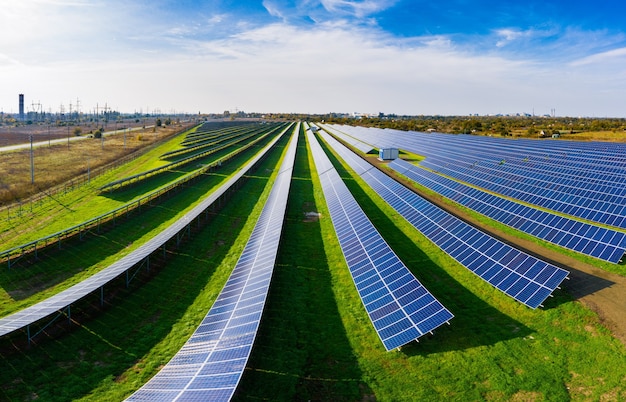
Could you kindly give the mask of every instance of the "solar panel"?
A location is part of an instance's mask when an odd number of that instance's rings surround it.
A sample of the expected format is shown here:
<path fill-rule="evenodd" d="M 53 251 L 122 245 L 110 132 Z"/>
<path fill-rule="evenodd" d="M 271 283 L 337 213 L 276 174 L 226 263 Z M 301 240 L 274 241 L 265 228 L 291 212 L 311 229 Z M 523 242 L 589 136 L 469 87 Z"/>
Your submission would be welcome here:
<path fill-rule="evenodd" d="M 605 143 L 554 141 L 540 141 L 521 139 L 514 141 L 492 137 L 411 132 L 388 129 L 367 129 L 345 126 L 331 126 L 335 131 L 339 129 L 350 135 L 379 147 L 395 147 L 426 156 L 421 165 L 440 173 L 512 198 L 570 215 L 626 229 L 626 146 L 618 143 Z"/>
<path fill-rule="evenodd" d="M 273 140 L 238 172 L 199 204 L 177 221 L 132 252 L 101 271 L 73 286 L 41 302 L 0 319 L 0 337 L 29 326 L 38 321 L 54 314 L 103 286 L 128 270 L 157 250 L 183 230 L 221 196 L 259 161 L 263 156 L 283 135 L 279 135 Z"/>
<path fill-rule="evenodd" d="M 515 228 L 550 242 L 609 262 L 618 263 L 626 251 L 626 234 L 605 228 L 601 228 L 587 223 L 577 221 L 533 208 L 468 186 L 418 167 L 399 159 L 395 159 L 388 166 L 418 183 L 484 215 Z"/>
<path fill-rule="evenodd" d="M 309 145 L 313 155 L 333 224 L 345 259 L 362 302 L 374 327 L 386 350 L 397 348 L 418 338 L 450 320 L 453 316 L 413 275 L 384 240 L 369 220 L 347 188 L 332 165 L 313 135 L 308 131 Z"/>
<path fill-rule="evenodd" d="M 334 134 L 342 140 L 362 152 L 366 154 L 373 150 L 375 147 L 371 145 L 342 131 L 338 130 L 334 130 Z"/>
<path fill-rule="evenodd" d="M 228 280 L 208 313 L 194 333 L 167 365 L 141 388 L 129 397 L 128 401 L 178 400 L 227 401 L 231 399 L 239 382 L 252 348 L 260 322 L 272 275 L 283 223 L 296 152 L 298 129 L 290 144 L 265 206 L 241 255 Z"/>
<path fill-rule="evenodd" d="M 377 169 L 368 169 L 361 177 L 391 206 L 418 230 L 453 258 L 487 282 L 511 297 L 532 308 L 537 308 L 558 286 L 567 277 L 568 272 L 529 255 L 484 233 L 427 201 Z M 323 138 L 350 166 L 361 164 L 363 160 L 326 133 L 322 133 Z"/>

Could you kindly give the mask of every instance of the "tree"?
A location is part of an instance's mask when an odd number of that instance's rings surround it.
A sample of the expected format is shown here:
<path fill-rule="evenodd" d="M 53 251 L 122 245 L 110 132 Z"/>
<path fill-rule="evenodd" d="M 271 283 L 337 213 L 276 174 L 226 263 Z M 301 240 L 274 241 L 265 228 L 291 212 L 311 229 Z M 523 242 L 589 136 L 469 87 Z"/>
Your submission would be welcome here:
<path fill-rule="evenodd" d="M 75 136 L 80 136 L 82 133 L 82 129 L 80 127 L 76 127 L 73 131 L 73 132 Z"/>

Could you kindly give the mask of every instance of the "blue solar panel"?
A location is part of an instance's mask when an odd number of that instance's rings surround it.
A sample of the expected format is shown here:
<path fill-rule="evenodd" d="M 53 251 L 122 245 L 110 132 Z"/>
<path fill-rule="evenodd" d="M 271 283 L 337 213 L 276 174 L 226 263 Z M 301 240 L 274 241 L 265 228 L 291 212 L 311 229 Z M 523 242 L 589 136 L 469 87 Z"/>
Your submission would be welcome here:
<path fill-rule="evenodd" d="M 375 148 L 373 146 L 339 130 L 337 130 L 333 133 L 343 141 L 349 144 L 357 149 L 361 152 L 367 154 Z"/>
<path fill-rule="evenodd" d="M 283 163 L 262 212 L 244 249 L 232 273 L 211 309 L 191 337 L 166 366 L 141 388 L 128 398 L 129 401 L 171 401 L 175 400 L 226 401 L 231 399 L 239 382 L 252 348 L 265 303 L 277 252 L 296 152 L 298 127 L 287 150 Z"/>
<path fill-rule="evenodd" d="M 386 243 L 361 209 L 334 168 L 328 168 L 330 162 L 312 134 L 308 133 L 307 137 L 311 148 L 333 224 L 348 267 L 363 304 L 374 327 L 383 344 L 387 350 L 397 348 L 418 338 L 450 320 L 454 316 L 424 288 Z"/>
<path fill-rule="evenodd" d="M 420 168 L 400 159 L 391 162 L 388 166 L 418 183 L 434 191 L 500 222 L 561 246 L 598 258 L 617 263 L 626 251 L 626 233 L 623 233 L 562 217 L 524 205 L 490 194 Z M 618 246 L 619 250 L 609 242 L 612 238 Z"/>
<path fill-rule="evenodd" d="M 361 176 L 369 185 L 399 213 L 417 229 L 443 250 L 477 275 L 501 291 L 532 308 L 538 307 L 568 275 L 567 271 L 548 264 L 493 238 L 433 205 L 377 169 L 370 169 Z M 324 133 L 323 137 L 331 146 L 350 165 L 360 163 L 362 159 L 353 153 L 329 135 Z M 523 271 L 517 269 L 532 263 L 531 269 Z"/>
<path fill-rule="evenodd" d="M 455 136 L 431 133 L 405 132 L 396 130 L 366 129 L 344 126 L 331 126 L 335 130 L 341 129 L 344 133 L 380 147 L 395 147 L 411 151 L 427 157 L 421 164 L 425 167 L 494 192 L 564 213 L 626 229 L 626 145 L 615 143 L 605 143 L 519 140 L 513 141 L 497 138 L 462 135 Z"/>

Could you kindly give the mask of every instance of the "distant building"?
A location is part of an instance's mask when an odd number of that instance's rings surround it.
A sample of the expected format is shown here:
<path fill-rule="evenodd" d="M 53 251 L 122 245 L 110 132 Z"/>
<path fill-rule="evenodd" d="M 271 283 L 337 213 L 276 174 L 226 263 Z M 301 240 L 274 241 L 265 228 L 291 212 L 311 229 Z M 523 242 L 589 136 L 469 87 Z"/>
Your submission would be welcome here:
<path fill-rule="evenodd" d="M 25 120 L 24 107 L 24 94 L 19 94 L 19 119 L 20 121 L 24 121 Z"/>

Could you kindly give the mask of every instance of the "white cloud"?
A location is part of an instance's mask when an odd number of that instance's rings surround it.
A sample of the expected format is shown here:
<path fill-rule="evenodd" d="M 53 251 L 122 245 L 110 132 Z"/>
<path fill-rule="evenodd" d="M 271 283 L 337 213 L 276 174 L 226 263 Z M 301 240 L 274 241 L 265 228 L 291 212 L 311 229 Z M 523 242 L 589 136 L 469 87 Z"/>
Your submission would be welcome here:
<path fill-rule="evenodd" d="M 268 0 L 264 0 L 262 4 L 263 4 L 263 6 L 267 11 L 270 15 L 281 19 L 284 21 L 286 20 L 286 17 L 282 9 L 279 5 L 272 1 Z"/>
<path fill-rule="evenodd" d="M 341 0 L 319 0 L 325 9 L 332 13 L 347 13 L 353 15 L 358 18 L 362 18 L 389 8 L 398 2 L 394 0 L 365 0 L 361 1 Z"/>
<path fill-rule="evenodd" d="M 521 31 L 512 29 L 501 29 L 496 31 L 497 36 L 501 39 L 496 42 L 496 47 L 501 47 L 505 46 L 510 43 L 525 35 L 525 33 Z"/>
<path fill-rule="evenodd" d="M 38 1 L 41 8 L 26 16 L 21 29 L 33 28 L 18 43 L 8 43 L 7 34 L 22 25 L 9 18 L 31 2 L 14 1 L 0 13 L 0 53 L 0 104 L 5 111 L 14 110 L 18 93 L 26 93 L 27 101 L 40 100 L 48 111 L 79 97 L 86 109 L 104 102 L 115 108 L 127 111 L 150 108 L 196 112 L 219 112 L 237 107 L 241 110 L 265 112 L 309 112 L 313 113 L 362 111 L 407 114 L 452 114 L 530 112 L 533 106 L 538 114 L 555 108 L 564 114 L 624 115 L 619 105 L 626 83 L 602 72 L 605 64 L 611 64 L 615 72 L 626 56 L 624 48 L 579 58 L 570 64 L 558 64 L 535 59 L 512 58 L 494 53 L 479 53 L 455 41 L 453 36 L 423 36 L 399 39 L 373 26 L 349 24 L 347 17 L 300 27 L 286 22 L 260 26 L 219 13 L 182 21 L 167 21 L 145 10 L 138 13 L 120 12 L 118 7 L 104 7 L 104 3 L 92 2 L 88 11 L 84 1 Z M 361 16 L 389 6 L 394 2 L 323 0 L 324 8 Z M 503 47 L 511 47 L 514 43 L 554 34 L 549 30 L 519 30 L 510 28 L 493 32 Z M 210 36 L 212 26 L 232 26 L 235 33 Z M 268 10 L 276 6 L 275 16 L 288 15 L 286 10 L 268 0 L 263 4 Z M 298 4 L 320 5 L 316 0 L 306 0 Z M 569 35 L 580 42 L 583 34 Z M 11 27 L 2 26 L 3 21 L 11 21 Z M 607 110 L 602 114 L 591 109 Z"/>
<path fill-rule="evenodd" d="M 574 61 L 569 64 L 574 67 L 589 65 L 605 63 L 620 63 L 626 70 L 626 46 L 621 48 L 614 49 L 607 51 L 593 54 Z"/>
<path fill-rule="evenodd" d="M 208 24 L 212 25 L 216 25 L 219 24 L 225 19 L 226 15 L 227 14 L 216 14 L 207 19 Z"/>

